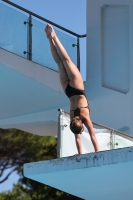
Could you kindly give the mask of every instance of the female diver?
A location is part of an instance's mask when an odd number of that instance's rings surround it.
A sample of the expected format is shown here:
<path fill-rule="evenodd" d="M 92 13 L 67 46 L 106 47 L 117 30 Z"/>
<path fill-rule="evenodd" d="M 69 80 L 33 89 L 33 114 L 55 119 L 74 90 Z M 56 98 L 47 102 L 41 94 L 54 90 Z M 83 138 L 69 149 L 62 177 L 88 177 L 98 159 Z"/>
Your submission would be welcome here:
<path fill-rule="evenodd" d="M 95 152 L 99 151 L 99 148 L 97 140 L 94 131 L 92 123 L 89 116 L 90 112 L 89 106 L 85 95 L 84 86 L 82 78 L 80 73 L 78 69 L 75 65 L 71 60 L 63 46 L 57 36 L 53 28 L 50 24 L 46 24 L 45 31 L 48 39 L 49 39 L 51 51 L 53 57 L 58 66 L 60 81 L 65 93 L 68 97 L 70 100 L 70 117 L 71 121 L 70 126 L 71 131 L 74 133 L 75 137 L 76 144 L 78 152 L 78 154 L 82 154 L 81 134 L 83 131 L 83 124 L 85 125 L 88 130 L 93 145 L 95 150 Z"/>

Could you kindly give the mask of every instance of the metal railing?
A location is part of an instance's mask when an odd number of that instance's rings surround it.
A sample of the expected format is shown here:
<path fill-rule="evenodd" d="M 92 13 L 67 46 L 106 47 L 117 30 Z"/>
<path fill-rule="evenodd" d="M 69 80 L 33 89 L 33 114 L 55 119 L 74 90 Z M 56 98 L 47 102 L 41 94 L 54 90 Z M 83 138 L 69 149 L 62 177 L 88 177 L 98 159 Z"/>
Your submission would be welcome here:
<path fill-rule="evenodd" d="M 10 1 L 5 0 L 1 0 L 4 2 L 22 11 L 24 11 L 24 12 L 29 14 L 29 18 L 27 22 L 26 21 L 23 23 L 28 25 L 28 34 L 29 32 L 28 41 L 28 47 L 27 51 L 24 51 L 24 54 L 28 54 L 28 59 L 31 60 L 32 60 L 32 16 L 36 17 L 37 18 L 54 26 L 61 30 L 63 30 L 63 31 L 68 33 L 76 37 L 77 39 L 77 44 L 72 44 L 73 47 L 77 46 L 77 66 L 80 71 L 80 44 L 79 39 L 82 38 L 86 37 L 87 36 L 86 34 L 80 35 L 57 24 L 51 21 L 36 14 L 16 4 Z"/>
<path fill-rule="evenodd" d="M 131 136 L 119 131 L 106 126 L 100 124 L 92 121 L 92 124 L 96 126 L 98 126 L 102 128 L 104 128 L 112 132 L 113 134 L 113 132 L 119 136 L 121 136 L 125 138 L 125 139 L 129 139 L 129 140 L 133 141 L 133 136 Z"/>
<path fill-rule="evenodd" d="M 106 126 L 92 121 L 92 124 L 99 127 L 104 128 L 110 131 L 114 132 L 118 135 L 123 137 L 127 139 L 129 139 L 133 141 L 133 136 L 128 135 L 124 133 L 114 129 Z M 58 111 L 62 111 L 67 114 L 70 115 L 70 113 L 61 109 L 58 109 Z"/>

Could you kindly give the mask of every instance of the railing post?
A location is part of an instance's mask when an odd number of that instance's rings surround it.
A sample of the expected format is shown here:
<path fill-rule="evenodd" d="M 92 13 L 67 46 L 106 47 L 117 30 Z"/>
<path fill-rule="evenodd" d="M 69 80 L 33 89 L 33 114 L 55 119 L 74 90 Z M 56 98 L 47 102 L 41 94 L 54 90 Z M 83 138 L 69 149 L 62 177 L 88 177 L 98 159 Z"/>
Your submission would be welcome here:
<path fill-rule="evenodd" d="M 32 17 L 30 13 L 29 15 L 29 17 L 28 22 L 29 20 L 28 25 L 29 25 L 28 28 L 28 53 L 29 51 L 28 55 L 28 59 L 32 61 Z"/>
<path fill-rule="evenodd" d="M 114 149 L 113 148 L 114 143 L 113 140 L 113 134 L 114 130 L 115 129 L 111 130 L 110 137 L 110 150 Z"/>
<path fill-rule="evenodd" d="M 79 70 L 80 72 L 80 48 L 79 37 L 77 37 L 77 67 Z"/>
<path fill-rule="evenodd" d="M 62 119 L 60 118 L 62 118 L 61 114 L 62 116 L 62 110 L 60 109 L 58 109 L 59 113 L 58 120 L 58 130 L 57 143 L 57 158 L 60 158 L 61 156 L 61 129 L 62 127 L 61 128 L 62 122 L 61 124 Z"/>
<path fill-rule="evenodd" d="M 27 25 L 27 51 L 23 50 L 25 51 L 22 53 L 27 54 L 27 60 L 28 58 L 31 62 L 32 60 L 32 25 L 33 27 L 32 22 L 32 17 L 30 13 L 29 12 L 29 16 L 28 21 L 24 21 L 24 24 Z"/>

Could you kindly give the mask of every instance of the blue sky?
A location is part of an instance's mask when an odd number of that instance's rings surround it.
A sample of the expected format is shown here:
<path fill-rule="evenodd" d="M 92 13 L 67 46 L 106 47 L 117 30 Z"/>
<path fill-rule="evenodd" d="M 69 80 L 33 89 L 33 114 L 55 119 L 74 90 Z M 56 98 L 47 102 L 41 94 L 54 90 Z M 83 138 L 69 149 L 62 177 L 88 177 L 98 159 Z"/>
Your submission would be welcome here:
<path fill-rule="evenodd" d="M 86 34 L 86 0 L 38 0 L 12 0 L 12 2 L 21 6 L 53 22 L 78 34 Z M 12 184 L 16 182 L 17 182 L 18 176 L 14 173 L 15 174 L 11 175 L 9 179 L 2 184 L 0 184 L 0 192 L 4 190 L 8 190 L 12 188 Z M 81 67 L 85 69 L 86 62 L 86 58 L 85 41 L 83 38 L 80 45 L 81 47 L 81 53 L 82 51 L 81 58 Z M 0 0 L 0 3 L 7 5 L 8 4 L 4 3 Z M 84 77 L 84 72 L 83 75 Z"/>

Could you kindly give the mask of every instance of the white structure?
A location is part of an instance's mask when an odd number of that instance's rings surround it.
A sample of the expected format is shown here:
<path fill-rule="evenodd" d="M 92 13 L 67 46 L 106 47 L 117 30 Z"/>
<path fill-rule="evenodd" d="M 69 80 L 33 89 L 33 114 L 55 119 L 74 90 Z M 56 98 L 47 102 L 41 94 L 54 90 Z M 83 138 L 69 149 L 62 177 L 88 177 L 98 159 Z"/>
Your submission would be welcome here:
<path fill-rule="evenodd" d="M 66 108 L 69 104 L 68 100 L 65 96 L 60 84 L 58 73 L 45 67 L 16 55 L 0 48 L 0 90 L 1 94 L 0 101 L 0 128 L 15 128 L 39 135 L 57 135 L 58 129 L 58 109 L 61 106 Z"/>
<path fill-rule="evenodd" d="M 133 108 L 132 104 L 133 100 L 133 43 L 133 0 L 87 0 L 87 80 L 85 83 L 86 94 L 90 104 L 91 110 L 91 120 L 133 135 Z M 5 24 L 5 28 L 0 29 L 4 38 L 0 40 L 1 47 L 6 49 L 0 49 L 0 128 L 16 128 L 40 135 L 57 135 L 58 129 L 58 107 L 69 112 L 69 101 L 64 94 L 59 81 L 58 72 L 48 69 L 46 65 L 42 66 L 36 63 L 41 57 L 38 51 L 39 57 L 32 62 L 26 59 L 23 54 L 27 45 L 26 31 L 27 17 L 22 15 L 19 25 L 19 34 L 20 32 L 20 26 L 24 32 L 23 36 L 25 43 L 19 37 L 15 37 L 16 29 L 17 25 L 10 28 L 12 35 L 9 33 L 7 41 L 7 36 L 3 31 L 7 29 L 4 21 L 6 14 L 11 12 L 4 12 L 2 23 L 2 28 Z M 132 200 L 133 196 L 133 189 L 132 185 L 133 175 L 133 147 L 117 149 L 110 151 L 108 146 L 110 133 L 107 133 L 106 138 L 101 135 L 104 144 L 101 144 L 101 152 L 81 155 L 47 161 L 42 161 L 37 163 L 25 164 L 24 171 L 25 176 L 34 180 L 54 187 L 85 199 L 100 200 L 106 199 L 111 200 Z M 73 148 L 73 137 L 72 142 L 68 141 L 71 146 L 70 152 L 62 151 L 60 156 L 67 156 L 76 153 L 76 147 Z M 19 50 L 19 43 L 14 44 L 14 38 L 18 39 L 22 45 L 20 57 L 14 54 Z M 86 141 L 90 139 L 88 137 L 83 142 L 84 153 L 94 150 L 91 148 L 87 149 Z M 119 141 L 125 142 L 130 143 L 116 136 L 115 143 Z M 45 48 L 45 56 L 49 61 L 47 52 L 48 48 Z M 68 126 L 64 128 L 64 133 L 68 132 Z M 40 46 L 41 38 L 35 46 Z M 17 19 L 17 12 L 12 14 Z M 44 29 L 43 25 L 41 25 L 39 30 Z M 60 143 L 65 147 L 66 143 Z M 36 51 L 32 56 L 36 56 Z M 4 8 L 1 8 L 1 14 Z M 9 20 L 13 18 L 8 16 Z M 12 53 L 5 50 L 11 51 L 15 53 Z M 33 25 L 33 32 L 35 30 Z M 23 49 L 23 42 L 25 46 Z"/>
<path fill-rule="evenodd" d="M 65 158 L 57 159 L 26 164 L 24 166 L 24 175 L 28 178 L 51 186 L 57 188 L 66 192 L 74 195 L 86 200 L 101 200 L 105 199 L 110 200 L 133 200 L 133 186 L 132 182 L 133 178 L 133 148 L 129 148 L 119 149 L 115 150 L 82 155 L 78 156 L 73 156 Z"/>
<path fill-rule="evenodd" d="M 133 27 L 132 23 L 133 19 L 133 0 L 87 0 L 87 78 L 85 84 L 86 93 L 91 109 L 91 116 L 92 120 L 105 125 L 129 134 L 133 135 L 133 115 L 132 117 L 133 109 L 132 105 L 133 93 L 133 80 L 132 76 L 133 72 L 133 58 L 132 53 L 133 45 L 133 41 L 132 37 L 133 33 Z M 55 129 L 55 123 L 57 127 L 58 107 L 68 111 L 69 111 L 69 100 L 65 97 L 60 84 L 57 72 L 44 67 L 34 62 L 29 61 L 21 57 L 0 48 L 0 76 L 1 84 L 0 91 L 2 95 L 0 99 L 1 110 L 0 115 L 0 128 L 16 128 L 41 135 L 57 135 L 57 128 Z M 9 37 L 7 42 L 5 35 L 3 43 L 11 43 L 15 41 Z M 23 30 L 23 23 L 18 23 L 22 25 L 21 29 Z M 4 34 L 2 28 L 1 33 Z M 36 56 L 34 52 L 32 56 Z M 42 25 L 39 30 L 42 30 Z M 44 33 L 41 33 L 42 38 Z M 55 133 L 51 132 L 55 130 Z M 1 11 L 3 11 L 3 6 Z"/>
<path fill-rule="evenodd" d="M 107 126 L 113 127 L 116 129 L 133 135 L 133 108 L 132 104 L 133 100 L 133 36 L 133 0 L 87 0 L 87 80 L 85 83 L 86 91 L 90 104 L 92 110 L 91 115 L 93 121 L 96 121 Z"/>

